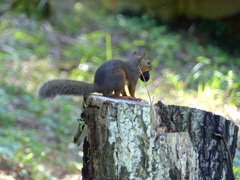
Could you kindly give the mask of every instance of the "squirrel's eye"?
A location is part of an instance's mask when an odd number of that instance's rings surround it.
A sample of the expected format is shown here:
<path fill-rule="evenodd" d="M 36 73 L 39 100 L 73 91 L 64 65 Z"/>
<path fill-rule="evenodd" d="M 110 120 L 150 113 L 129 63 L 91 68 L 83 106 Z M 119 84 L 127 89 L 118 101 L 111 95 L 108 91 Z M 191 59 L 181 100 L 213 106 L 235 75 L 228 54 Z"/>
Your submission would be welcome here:
<path fill-rule="evenodd" d="M 148 60 L 147 59 L 147 64 L 150 65 L 150 61 Z"/>

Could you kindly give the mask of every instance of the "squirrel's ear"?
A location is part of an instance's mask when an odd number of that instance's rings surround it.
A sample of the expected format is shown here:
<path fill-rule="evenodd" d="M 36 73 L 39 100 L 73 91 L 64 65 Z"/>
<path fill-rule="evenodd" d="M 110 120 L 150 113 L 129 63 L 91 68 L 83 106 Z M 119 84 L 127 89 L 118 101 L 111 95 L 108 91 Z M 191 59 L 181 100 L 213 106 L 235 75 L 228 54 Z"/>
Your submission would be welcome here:
<path fill-rule="evenodd" d="M 145 57 L 145 52 L 141 55 L 141 59 Z"/>
<path fill-rule="evenodd" d="M 137 56 L 138 54 L 137 50 L 136 52 L 135 50 L 132 55 L 133 56 Z"/>

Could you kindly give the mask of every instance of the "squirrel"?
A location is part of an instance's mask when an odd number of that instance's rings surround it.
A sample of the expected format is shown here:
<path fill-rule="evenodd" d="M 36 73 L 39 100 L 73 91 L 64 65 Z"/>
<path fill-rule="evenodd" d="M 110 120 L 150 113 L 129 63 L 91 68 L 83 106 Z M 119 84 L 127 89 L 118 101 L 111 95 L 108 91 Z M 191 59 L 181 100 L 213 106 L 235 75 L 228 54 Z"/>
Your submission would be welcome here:
<path fill-rule="evenodd" d="M 148 70 L 149 72 L 152 68 L 150 61 L 145 59 L 145 52 L 140 56 L 136 50 L 132 55 L 132 57 L 127 61 L 120 60 L 114 59 L 107 61 L 98 68 L 95 74 L 94 83 L 92 84 L 80 81 L 64 79 L 56 79 L 50 80 L 42 84 L 39 89 L 38 94 L 39 99 L 48 99 L 53 98 L 58 95 L 79 95 L 83 96 L 88 95 L 94 92 L 101 93 L 105 96 L 110 97 L 127 99 L 136 100 L 142 100 L 135 97 L 135 90 L 138 79 L 142 76 L 141 71 L 149 76 Z M 130 95 L 131 96 L 127 96 L 125 89 L 126 82 L 128 82 L 128 87 Z"/>

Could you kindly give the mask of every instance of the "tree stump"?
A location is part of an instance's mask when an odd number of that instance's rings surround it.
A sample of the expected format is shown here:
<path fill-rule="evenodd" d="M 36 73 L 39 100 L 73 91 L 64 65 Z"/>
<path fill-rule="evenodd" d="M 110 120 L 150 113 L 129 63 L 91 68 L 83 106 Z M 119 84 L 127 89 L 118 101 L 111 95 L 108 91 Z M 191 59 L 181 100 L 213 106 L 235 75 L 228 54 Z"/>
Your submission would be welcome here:
<path fill-rule="evenodd" d="M 165 105 L 159 102 L 154 106 L 155 112 L 151 110 L 150 106 L 145 102 L 109 98 L 101 96 L 92 95 L 85 98 L 85 107 L 82 116 L 88 128 L 88 136 L 84 142 L 84 151 L 82 175 L 83 179 L 110 180 L 121 179 L 148 180 L 183 180 L 187 179 L 196 180 L 229 180 L 234 179 L 232 168 L 232 161 L 234 157 L 237 145 L 237 138 L 238 128 L 233 122 L 215 114 L 198 109 L 171 105 Z M 154 134 L 154 127 L 151 126 L 150 113 L 155 113 L 157 126 L 157 130 Z"/>

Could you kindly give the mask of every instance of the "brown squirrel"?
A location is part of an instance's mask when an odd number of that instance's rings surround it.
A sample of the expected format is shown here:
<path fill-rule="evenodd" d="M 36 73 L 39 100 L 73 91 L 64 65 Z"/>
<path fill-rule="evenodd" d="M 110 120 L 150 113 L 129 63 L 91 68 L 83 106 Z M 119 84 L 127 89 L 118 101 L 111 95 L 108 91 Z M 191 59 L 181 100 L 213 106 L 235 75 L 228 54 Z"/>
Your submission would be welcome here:
<path fill-rule="evenodd" d="M 135 91 L 136 85 L 138 80 L 141 75 L 140 68 L 143 73 L 151 70 L 152 68 L 150 61 L 145 59 L 145 51 L 141 56 L 135 51 L 132 56 L 128 61 L 125 61 L 113 59 L 106 62 L 99 67 L 95 73 L 94 84 L 87 83 L 85 82 L 72 80 L 62 79 L 56 79 L 48 81 L 44 83 L 40 87 L 38 93 L 39 98 L 42 99 L 53 98 L 58 95 L 80 95 L 84 96 L 94 92 L 102 93 L 105 96 L 111 96 L 116 98 L 120 98 L 136 100 L 142 100 L 135 97 Z M 131 96 L 127 96 L 125 89 L 125 83 L 128 82 L 128 87 L 130 95 Z M 122 94 L 122 96 L 119 95 Z"/>

